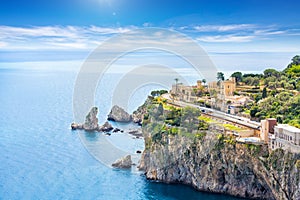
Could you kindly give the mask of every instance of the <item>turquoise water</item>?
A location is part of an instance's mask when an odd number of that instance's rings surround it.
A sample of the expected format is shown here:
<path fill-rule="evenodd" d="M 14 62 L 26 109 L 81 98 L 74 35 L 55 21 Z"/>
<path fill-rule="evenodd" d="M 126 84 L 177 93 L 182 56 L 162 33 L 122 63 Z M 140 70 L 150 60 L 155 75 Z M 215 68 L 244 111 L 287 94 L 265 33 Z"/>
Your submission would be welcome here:
<path fill-rule="evenodd" d="M 92 157 L 81 143 L 78 133 L 70 130 L 69 125 L 73 121 L 72 106 L 72 96 L 76 73 L 70 72 L 61 72 L 30 70 L 11 70 L 1 69 L 0 74 L 0 108 L 1 112 L 0 119 L 0 199 L 128 199 L 236 199 L 228 196 L 197 192 L 190 187 L 179 185 L 170 185 L 148 181 L 141 173 L 123 170 L 112 169 L 102 164 Z M 91 137 L 87 134 L 88 139 L 92 142 L 97 139 L 97 133 Z M 100 113 L 100 121 L 104 120 L 106 114 Z M 106 107 L 102 105 L 104 111 L 109 110 L 110 103 Z M 136 146 L 142 144 L 137 142 Z"/>

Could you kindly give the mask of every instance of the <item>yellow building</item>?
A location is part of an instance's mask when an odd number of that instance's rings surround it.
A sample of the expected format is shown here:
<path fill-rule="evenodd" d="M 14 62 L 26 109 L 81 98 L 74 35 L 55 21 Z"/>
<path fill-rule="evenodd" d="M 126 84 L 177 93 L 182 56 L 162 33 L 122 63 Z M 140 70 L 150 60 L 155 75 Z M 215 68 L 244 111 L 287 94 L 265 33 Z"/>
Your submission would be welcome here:
<path fill-rule="evenodd" d="M 233 103 L 229 98 L 234 96 L 234 92 L 236 89 L 236 83 L 235 78 L 231 77 L 229 80 L 223 81 L 216 82 L 218 81 L 216 81 L 208 83 L 208 90 L 210 93 L 212 97 L 211 100 L 211 105 L 215 108 L 219 109 L 222 111 L 226 112 L 230 112 L 228 109 L 229 104 Z"/>
<path fill-rule="evenodd" d="M 218 85 L 218 82 L 216 81 L 208 83 L 208 91 L 211 92 L 216 91 L 219 96 L 219 98 L 224 98 L 229 96 L 233 96 L 236 89 L 236 82 L 234 77 L 232 77 L 228 80 L 224 81 L 220 81 Z"/>
<path fill-rule="evenodd" d="M 197 89 L 201 89 L 200 90 L 204 89 L 204 87 L 201 80 L 197 80 Z"/>
<path fill-rule="evenodd" d="M 233 96 L 234 94 L 235 89 L 236 91 L 236 85 L 235 78 L 233 77 L 229 78 L 231 79 L 221 82 L 220 86 L 220 91 L 221 95 L 224 95 L 224 97 Z"/>

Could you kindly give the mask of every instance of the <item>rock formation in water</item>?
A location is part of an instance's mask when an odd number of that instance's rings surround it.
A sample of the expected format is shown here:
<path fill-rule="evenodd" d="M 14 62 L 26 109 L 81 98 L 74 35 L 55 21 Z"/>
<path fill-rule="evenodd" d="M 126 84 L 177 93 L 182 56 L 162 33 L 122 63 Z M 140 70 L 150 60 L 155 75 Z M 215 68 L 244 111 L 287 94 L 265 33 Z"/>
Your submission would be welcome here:
<path fill-rule="evenodd" d="M 150 115 L 147 124 L 143 124 L 143 134 L 145 142 L 145 148 L 139 166 L 140 169 L 145 171 L 145 174 L 148 179 L 157 180 L 168 183 L 181 183 L 193 186 L 198 190 L 218 193 L 222 193 L 236 196 L 255 199 L 283 200 L 300 200 L 300 155 L 279 149 L 275 151 L 269 151 L 267 145 L 259 145 L 236 143 L 235 140 L 229 140 L 213 130 L 209 130 L 204 133 L 198 134 L 184 133 L 180 134 L 166 131 L 171 128 L 164 126 L 162 122 L 154 121 L 150 111 Z"/>
<path fill-rule="evenodd" d="M 82 124 L 78 124 L 74 122 L 71 124 L 71 129 L 74 130 L 79 129 L 83 129 L 83 125 Z"/>
<path fill-rule="evenodd" d="M 114 129 L 110 123 L 106 121 L 103 125 L 98 127 L 98 131 L 103 132 L 108 132 Z"/>
<path fill-rule="evenodd" d="M 98 119 L 97 117 L 98 109 L 97 107 L 93 107 L 90 111 L 86 117 L 85 122 L 83 125 L 83 129 L 88 130 L 86 131 L 91 131 L 99 129 L 98 128 Z"/>
<path fill-rule="evenodd" d="M 111 165 L 113 166 L 113 167 L 126 169 L 127 168 L 131 168 L 132 164 L 131 155 L 128 155 L 123 158 L 119 159 Z"/>
<path fill-rule="evenodd" d="M 131 121 L 131 117 L 130 114 L 129 114 L 122 108 L 116 105 L 114 105 L 110 112 L 108 116 L 108 120 L 116 121 L 117 122 L 129 122 Z"/>
<path fill-rule="evenodd" d="M 108 132 L 112 130 L 114 130 L 113 129 L 112 125 L 108 122 L 107 121 L 101 126 L 98 125 L 98 119 L 97 117 L 98 109 L 97 107 L 93 107 L 87 115 L 84 124 L 78 124 L 73 122 L 71 125 L 71 129 L 73 130 L 80 129 L 78 130 L 83 129 L 87 131 L 93 131 Z"/>

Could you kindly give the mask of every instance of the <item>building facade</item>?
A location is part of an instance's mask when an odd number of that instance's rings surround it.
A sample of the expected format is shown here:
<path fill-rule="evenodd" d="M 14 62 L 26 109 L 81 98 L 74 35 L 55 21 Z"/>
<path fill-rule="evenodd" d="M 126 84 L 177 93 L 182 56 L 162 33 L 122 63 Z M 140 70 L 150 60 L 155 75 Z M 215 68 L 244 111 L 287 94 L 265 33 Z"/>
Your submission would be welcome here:
<path fill-rule="evenodd" d="M 195 92 L 198 90 L 203 90 L 204 88 L 201 81 L 199 79 L 197 82 L 197 85 L 193 86 L 190 86 L 184 85 L 181 83 L 176 84 L 172 85 L 172 89 L 171 89 L 170 93 L 174 98 L 174 99 L 187 102 L 193 103 L 200 99 L 197 97 Z"/>
<path fill-rule="evenodd" d="M 277 124 L 277 120 L 274 118 L 268 118 L 270 119 L 261 120 L 261 126 L 260 135 L 260 139 L 266 143 L 270 142 L 269 141 L 269 135 L 274 135 L 274 128 Z"/>
<path fill-rule="evenodd" d="M 240 96 L 235 96 L 234 93 L 236 90 L 236 82 L 234 77 L 231 77 L 229 80 L 216 82 L 216 81 L 208 83 L 208 91 L 210 92 L 211 96 L 211 104 L 213 108 L 218 109 L 224 112 L 231 114 L 236 114 L 250 101 L 250 97 Z"/>
<path fill-rule="evenodd" d="M 300 153 L 300 129 L 289 125 L 287 124 L 279 124 L 274 127 L 274 134 L 270 134 L 269 140 L 270 139 L 269 143 L 269 147 L 273 150 L 280 148 L 284 149 L 285 150 L 290 150 L 291 152 Z"/>

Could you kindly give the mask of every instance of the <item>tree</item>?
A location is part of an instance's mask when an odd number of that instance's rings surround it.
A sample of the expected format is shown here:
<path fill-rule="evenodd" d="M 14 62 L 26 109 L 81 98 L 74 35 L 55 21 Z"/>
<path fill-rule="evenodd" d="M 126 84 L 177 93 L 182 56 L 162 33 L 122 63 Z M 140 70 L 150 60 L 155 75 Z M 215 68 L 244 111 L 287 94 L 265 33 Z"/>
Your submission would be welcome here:
<path fill-rule="evenodd" d="M 264 76 L 261 74 L 255 74 L 251 73 L 249 74 L 243 74 L 242 78 L 243 76 L 243 78 L 250 77 L 256 77 L 261 78 Z"/>
<path fill-rule="evenodd" d="M 218 71 L 217 76 L 218 81 L 224 81 L 225 80 L 224 75 L 224 73 L 223 72 L 219 72 Z"/>
<path fill-rule="evenodd" d="M 175 80 L 177 86 L 179 79 L 177 78 L 173 79 Z"/>
<path fill-rule="evenodd" d="M 253 81 L 252 85 L 258 87 L 260 83 L 260 79 L 258 77 L 254 77 L 253 80 Z"/>
<path fill-rule="evenodd" d="M 159 90 L 159 95 L 162 95 L 168 93 L 168 91 L 166 90 Z"/>
<path fill-rule="evenodd" d="M 164 109 L 162 103 L 160 103 L 157 108 L 157 110 L 155 116 L 157 118 L 163 115 Z"/>
<path fill-rule="evenodd" d="M 206 83 L 206 79 L 202 79 L 203 84 L 205 85 Z"/>
<path fill-rule="evenodd" d="M 292 65 L 287 69 L 286 68 L 285 72 L 289 77 L 298 78 L 300 77 L 300 65 Z"/>
<path fill-rule="evenodd" d="M 250 115 L 252 118 L 255 117 L 256 113 L 257 113 L 259 108 L 257 107 L 259 106 L 254 105 L 256 106 L 253 106 L 250 110 Z"/>
<path fill-rule="evenodd" d="M 300 56 L 298 55 L 297 55 L 293 57 L 292 60 L 292 64 L 299 65 L 300 65 Z"/>
<path fill-rule="evenodd" d="M 158 96 L 158 94 L 159 94 L 157 90 L 153 91 L 151 91 L 151 96 L 154 97 Z"/>
<path fill-rule="evenodd" d="M 266 87 L 264 87 L 262 93 L 262 98 L 266 98 L 267 96 L 267 91 Z"/>
<path fill-rule="evenodd" d="M 199 117 L 201 113 L 199 109 L 191 107 L 184 107 L 182 111 L 181 121 L 182 127 L 186 128 L 188 132 L 192 132 L 193 130 L 197 130 L 199 127 L 199 121 L 198 117 Z"/>
<path fill-rule="evenodd" d="M 236 83 L 238 83 L 242 81 L 242 73 L 240 72 L 235 72 L 230 76 L 233 77 L 236 79 Z"/>
<path fill-rule="evenodd" d="M 280 76 L 280 72 L 276 71 L 278 70 L 272 69 L 268 69 L 264 70 L 264 76 L 265 78 L 269 77 L 274 76 L 278 78 Z"/>
<path fill-rule="evenodd" d="M 173 79 L 175 80 L 175 85 L 176 83 L 175 88 L 175 96 L 177 96 L 177 87 L 179 79 L 177 78 Z"/>
<path fill-rule="evenodd" d="M 293 67 L 298 66 L 300 65 L 300 56 L 298 55 L 294 56 L 291 60 L 293 61 L 289 64 L 288 65 L 284 70 L 285 73 L 287 73 L 289 69 Z"/>

